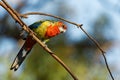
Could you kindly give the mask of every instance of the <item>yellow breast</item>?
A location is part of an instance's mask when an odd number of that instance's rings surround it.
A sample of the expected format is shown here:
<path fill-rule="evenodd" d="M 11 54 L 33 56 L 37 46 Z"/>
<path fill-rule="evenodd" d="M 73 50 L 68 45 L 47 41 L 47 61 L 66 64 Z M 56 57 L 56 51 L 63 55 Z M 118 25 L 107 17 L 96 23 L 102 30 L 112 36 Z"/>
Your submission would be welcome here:
<path fill-rule="evenodd" d="M 52 26 L 52 22 L 48 21 L 43 22 L 41 25 L 40 24 L 38 28 L 33 31 L 39 36 L 37 37 L 44 38 L 45 38 L 45 34 L 48 26 L 49 27 L 51 24 Z"/>

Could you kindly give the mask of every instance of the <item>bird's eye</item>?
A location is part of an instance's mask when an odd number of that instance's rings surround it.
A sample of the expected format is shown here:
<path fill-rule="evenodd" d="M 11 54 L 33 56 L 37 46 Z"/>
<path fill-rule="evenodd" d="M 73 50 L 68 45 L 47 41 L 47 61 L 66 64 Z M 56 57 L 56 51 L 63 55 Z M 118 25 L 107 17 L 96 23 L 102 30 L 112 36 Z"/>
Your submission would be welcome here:
<path fill-rule="evenodd" d="M 64 28 L 64 25 L 62 25 L 62 28 Z"/>
<path fill-rule="evenodd" d="M 64 25 L 61 26 L 63 27 L 61 28 L 66 29 L 66 26 Z"/>

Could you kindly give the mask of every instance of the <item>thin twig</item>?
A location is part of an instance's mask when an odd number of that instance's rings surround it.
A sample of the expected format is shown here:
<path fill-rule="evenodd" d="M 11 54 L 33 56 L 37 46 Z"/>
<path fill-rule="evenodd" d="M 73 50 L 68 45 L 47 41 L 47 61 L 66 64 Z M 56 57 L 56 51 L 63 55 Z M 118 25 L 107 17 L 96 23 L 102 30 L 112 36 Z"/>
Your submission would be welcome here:
<path fill-rule="evenodd" d="M 23 27 L 24 30 L 27 31 L 30 34 L 30 36 L 32 36 L 36 40 L 38 44 L 39 43 L 39 45 L 41 45 L 53 58 L 57 60 L 69 73 L 73 77 L 74 80 L 78 80 L 77 77 L 72 73 L 71 70 L 69 69 L 66 64 L 64 64 L 64 62 L 58 57 L 44 43 L 42 43 L 42 41 L 38 39 L 37 37 L 34 35 L 34 32 L 32 30 L 28 28 L 28 26 L 21 20 L 20 15 L 13 8 L 11 8 L 11 6 L 9 4 L 7 4 L 7 2 L 5 0 L 0 1 L 0 5 L 6 10 L 7 10 L 8 12 L 16 22 L 18 22 L 21 25 L 21 27 Z M 3 1 L 3 2 L 2 2 Z"/>
<path fill-rule="evenodd" d="M 77 26 L 80 27 L 84 25 L 82 24 L 76 24 L 76 23 L 65 19 L 61 17 L 52 15 L 50 14 L 38 12 L 30 12 L 23 14 L 18 14 L 22 17 L 27 18 L 28 15 L 41 15 L 53 17 L 64 21 Z"/>
<path fill-rule="evenodd" d="M 97 41 L 91 36 L 82 28 L 83 24 L 78 24 L 74 22 L 67 20 L 58 16 L 53 15 L 45 13 L 39 12 L 27 12 L 29 13 L 21 14 L 19 15 L 22 17 L 27 18 L 29 14 L 30 15 L 41 15 L 53 17 L 64 21 L 69 23 L 75 25 L 83 31 L 87 36 L 98 48 L 101 52 L 105 62 L 106 66 L 107 69 L 112 79 L 113 80 L 114 80 L 114 78 L 107 62 L 107 60 L 105 54 L 106 52 L 101 48 L 99 43 L 97 42 L 99 41 Z"/>
<path fill-rule="evenodd" d="M 108 64 L 107 61 L 105 54 L 106 52 L 101 48 L 99 43 L 92 37 L 81 27 L 80 26 L 81 29 L 87 36 L 98 48 L 101 52 L 105 62 L 106 66 L 107 69 L 112 79 L 113 80 L 114 80 L 114 78 Z"/>

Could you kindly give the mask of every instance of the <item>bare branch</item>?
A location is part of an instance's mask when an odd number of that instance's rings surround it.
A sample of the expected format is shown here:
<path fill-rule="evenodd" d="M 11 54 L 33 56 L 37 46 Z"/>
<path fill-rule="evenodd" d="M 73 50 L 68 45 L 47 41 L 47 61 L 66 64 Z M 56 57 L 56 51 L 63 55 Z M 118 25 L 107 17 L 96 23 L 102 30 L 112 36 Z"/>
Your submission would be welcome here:
<path fill-rule="evenodd" d="M 30 13 L 20 14 L 21 17 L 26 18 L 29 16 L 27 15 L 41 15 L 53 17 L 64 21 L 69 23 L 75 25 L 83 31 L 87 36 L 98 48 L 101 52 L 103 57 L 108 71 L 112 79 L 113 80 L 114 80 L 114 78 L 111 71 L 110 70 L 109 66 L 107 62 L 107 60 L 105 54 L 106 52 L 101 48 L 99 43 L 97 42 L 99 41 L 97 41 L 84 30 L 82 26 L 84 25 L 82 24 L 78 24 L 74 22 L 67 20 L 58 16 L 55 16 L 50 14 L 38 12 L 28 12 Z"/>
<path fill-rule="evenodd" d="M 87 36 L 98 48 L 101 52 L 105 62 L 106 66 L 107 69 L 112 79 L 113 80 L 114 80 L 114 78 L 108 64 L 107 61 L 105 54 L 106 52 L 101 48 L 99 43 L 92 37 L 81 27 L 80 26 L 81 29 Z"/>
<path fill-rule="evenodd" d="M 43 47 L 48 53 L 62 65 L 69 73 L 73 78 L 75 80 L 79 80 L 77 78 L 71 71 L 67 66 L 68 65 L 64 64 L 64 62 L 51 51 L 43 42 L 42 44 L 42 41 L 37 38 L 34 34 L 34 32 L 30 29 L 28 27 L 21 19 L 19 14 L 12 8 L 11 7 L 8 3 L 7 5 L 7 2 L 5 0 L 1 0 L 3 1 L 0 1 L 0 5 L 6 10 L 8 11 L 8 12 L 16 22 L 18 22 L 22 28 L 30 34 L 31 37 L 32 35 L 33 39 L 34 39 L 38 42 L 36 43 L 40 43 L 38 44 Z"/>
<path fill-rule="evenodd" d="M 30 13 L 20 14 L 21 17 L 26 18 L 27 18 L 28 15 L 41 15 L 53 17 L 64 21 L 77 26 L 80 27 L 84 25 L 82 24 L 76 24 L 76 23 L 65 19 L 61 17 L 52 15 L 50 14 L 38 12 L 28 12 Z"/>
<path fill-rule="evenodd" d="M 6 5 L 3 6 L 4 5 L 0 3 L 1 7 L 2 5 L 10 14 L 23 28 L 25 30 L 31 34 L 31 35 L 43 48 L 54 58 L 69 72 L 74 79 L 74 80 L 78 80 L 71 72 L 67 66 L 61 61 L 59 61 L 59 58 L 47 47 L 37 38 L 34 34 L 27 26 L 20 18 L 21 17 L 27 18 L 28 15 L 41 15 L 53 17 L 64 21 L 69 23 L 75 25 L 83 31 L 87 36 L 98 48 L 100 50 L 105 61 L 106 66 L 110 75 L 112 79 L 113 80 L 114 80 L 114 78 L 111 71 L 110 70 L 109 66 L 108 65 L 107 60 L 104 53 L 106 53 L 100 46 L 100 44 L 92 37 L 82 28 L 82 24 L 78 24 L 65 19 L 58 16 L 56 16 L 49 14 L 38 12 L 31 12 L 24 14 L 20 14 L 13 10 L 12 9 L 10 6 L 7 6 L 7 8 L 4 6 L 9 5 L 4 1 L 6 0 L 2 0 Z M 10 7 L 11 10 L 9 10 Z"/>

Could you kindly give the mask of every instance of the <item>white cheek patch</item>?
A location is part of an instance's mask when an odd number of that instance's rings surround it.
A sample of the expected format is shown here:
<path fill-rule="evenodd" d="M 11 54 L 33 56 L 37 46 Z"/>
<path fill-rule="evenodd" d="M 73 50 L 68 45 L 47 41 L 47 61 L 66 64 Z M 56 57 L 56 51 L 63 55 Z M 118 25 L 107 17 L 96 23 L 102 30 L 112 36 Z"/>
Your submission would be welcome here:
<path fill-rule="evenodd" d="M 66 29 L 65 29 L 61 27 L 59 27 L 60 32 L 62 33 L 66 32 Z"/>

